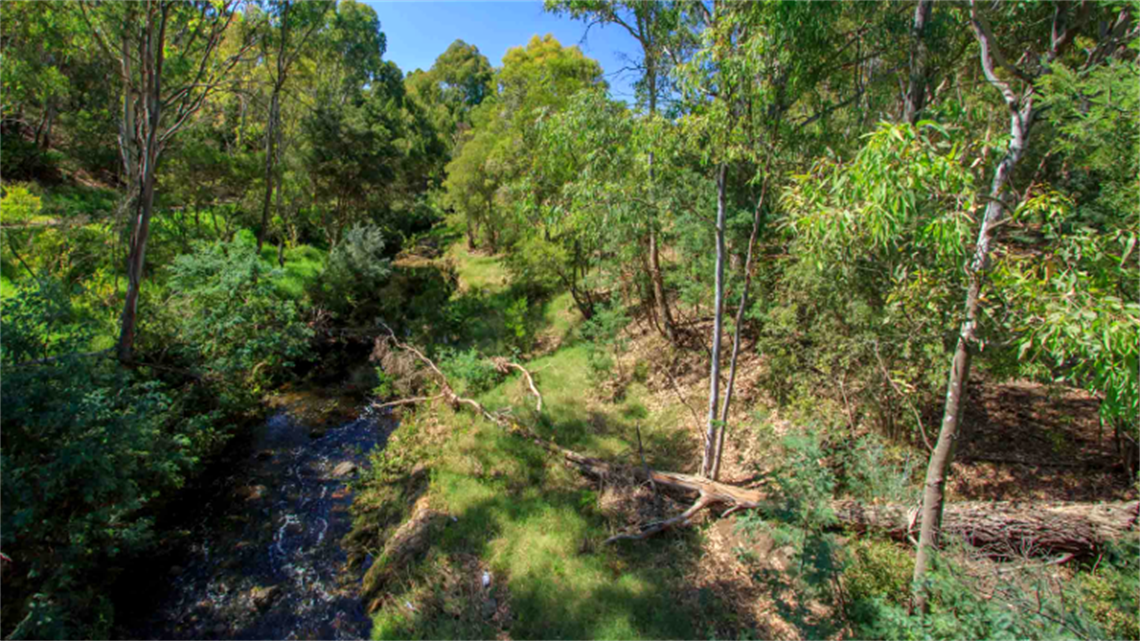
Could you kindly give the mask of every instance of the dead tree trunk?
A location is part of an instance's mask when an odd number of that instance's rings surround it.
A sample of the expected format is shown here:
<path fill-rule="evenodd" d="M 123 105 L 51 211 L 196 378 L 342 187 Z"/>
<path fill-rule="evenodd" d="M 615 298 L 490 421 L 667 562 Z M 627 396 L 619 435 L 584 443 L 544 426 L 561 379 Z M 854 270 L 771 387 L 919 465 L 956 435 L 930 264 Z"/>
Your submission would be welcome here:
<path fill-rule="evenodd" d="M 966 502 L 947 505 L 942 516 L 942 540 L 963 542 L 977 548 L 986 556 L 1005 559 L 1070 554 L 1076 557 L 1090 557 L 1103 550 L 1109 542 L 1136 534 L 1140 510 L 1140 501 L 1107 503 L 1058 503 Z M 697 476 L 634 467 L 618 466 L 570 451 L 542 440 L 542 445 L 587 475 L 597 479 L 632 478 L 639 482 L 651 482 L 659 489 L 697 496 L 692 506 L 680 515 L 660 522 L 642 525 L 637 532 L 616 535 L 608 540 L 643 539 L 671 528 L 684 526 L 704 508 L 726 507 L 722 516 L 745 509 L 776 507 L 777 503 L 761 491 L 708 480 Z M 921 513 L 901 505 L 866 505 L 853 501 L 832 501 L 831 506 L 836 518 L 836 526 L 858 532 L 873 532 L 901 541 L 909 541 L 921 526 Z"/>
<path fill-rule="evenodd" d="M 999 502 L 985 503 L 953 503 L 946 505 L 942 517 L 941 536 L 944 542 L 957 540 L 968 544 L 995 558 L 1014 558 L 1068 554 L 1078 557 L 1092 556 L 1104 549 L 1107 543 L 1136 532 L 1140 503 L 1134 501 L 1099 504 L 1083 503 L 1064 503 L 1056 504 Z M 915 530 L 911 518 L 914 513 L 899 505 L 866 506 L 849 501 L 833 503 L 833 508 L 840 523 L 849 529 L 882 533 L 900 541 L 907 541 Z"/>

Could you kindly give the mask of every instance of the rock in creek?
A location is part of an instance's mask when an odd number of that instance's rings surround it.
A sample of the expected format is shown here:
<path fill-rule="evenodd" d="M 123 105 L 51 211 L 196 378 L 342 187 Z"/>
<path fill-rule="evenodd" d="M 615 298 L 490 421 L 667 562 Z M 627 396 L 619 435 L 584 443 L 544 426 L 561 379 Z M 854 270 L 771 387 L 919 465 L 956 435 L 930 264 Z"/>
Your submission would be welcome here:
<path fill-rule="evenodd" d="M 333 470 L 332 475 L 336 478 L 342 478 L 354 474 L 358 469 L 357 465 L 349 461 L 344 461 L 337 465 Z"/>
<path fill-rule="evenodd" d="M 280 594 L 280 587 L 275 585 L 267 587 L 258 587 L 253 589 L 250 594 L 251 602 L 257 610 L 266 610 Z"/>

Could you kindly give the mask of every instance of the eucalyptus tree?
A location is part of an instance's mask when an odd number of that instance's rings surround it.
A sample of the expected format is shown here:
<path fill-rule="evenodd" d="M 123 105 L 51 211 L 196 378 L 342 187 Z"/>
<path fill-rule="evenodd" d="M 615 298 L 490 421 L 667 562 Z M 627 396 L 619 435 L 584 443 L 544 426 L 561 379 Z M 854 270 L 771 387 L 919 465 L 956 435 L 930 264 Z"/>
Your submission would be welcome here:
<path fill-rule="evenodd" d="M 137 306 L 143 278 L 148 237 L 153 210 L 157 169 L 164 148 L 189 122 L 209 97 L 220 89 L 228 73 L 253 48 L 257 37 L 249 30 L 231 53 L 223 53 L 224 36 L 239 16 L 240 0 L 185 2 L 170 0 L 148 0 L 138 3 L 85 2 L 80 5 L 88 27 L 104 53 L 119 66 L 122 86 L 122 114 L 119 130 L 120 153 L 128 186 L 126 205 L 130 215 L 127 267 L 128 280 L 117 350 L 120 361 L 131 362 L 136 334 Z"/>
<path fill-rule="evenodd" d="M 864 95 L 869 84 L 887 75 L 882 73 L 853 81 L 849 72 L 875 58 L 873 53 L 858 51 L 870 31 L 877 27 L 883 8 L 875 3 L 864 6 L 776 2 L 691 4 L 685 9 L 701 27 L 700 47 L 690 59 L 677 67 L 677 75 L 691 113 L 684 119 L 691 135 L 703 141 L 703 161 L 714 169 L 717 184 L 716 257 L 709 405 L 701 471 L 710 478 L 717 475 L 740 343 L 740 326 L 748 301 L 754 249 L 765 224 L 767 190 L 773 177 L 796 165 L 790 161 L 817 130 L 826 134 L 828 118 Z M 722 406 L 720 402 L 721 352 L 725 292 L 726 224 L 734 199 L 733 176 L 745 174 L 749 186 L 755 188 L 751 230 L 747 244 L 744 283 L 739 304 L 729 378 Z"/>
<path fill-rule="evenodd" d="M 269 227 L 271 202 L 276 184 L 280 182 L 274 171 L 279 157 L 276 149 L 280 141 L 280 101 L 291 67 L 304 52 L 312 35 L 325 24 L 324 15 L 335 5 L 325 0 L 299 2 L 293 0 L 266 0 L 263 7 L 267 19 L 266 32 L 262 40 L 262 58 L 270 79 L 271 91 L 265 131 L 265 184 L 261 220 L 257 236 L 257 247 L 259 255 Z"/>
<path fill-rule="evenodd" d="M 904 102 L 903 120 L 913 125 L 917 122 L 919 116 L 926 103 L 928 75 L 928 54 L 927 31 L 933 7 L 933 0 L 919 0 L 916 4 L 911 31 L 910 65 L 908 81 Z"/>
<path fill-rule="evenodd" d="M 1039 226 L 1052 251 L 1011 251 L 1003 263 L 998 286 L 1013 291 L 1021 321 L 1017 328 L 1018 349 L 1024 358 L 1047 365 L 1054 376 L 1100 396 L 1100 418 L 1113 426 L 1117 450 L 1131 478 L 1137 473 L 1140 432 L 1140 252 L 1136 251 L 1140 212 L 1135 203 L 1140 202 L 1140 96 L 1133 90 L 1140 71 L 1133 44 L 1126 55 L 1119 55 L 1092 69 L 1058 63 L 1040 83 L 1043 118 L 1055 134 L 1047 154 L 1059 158 L 1062 168 L 1051 184 L 1034 190 L 1014 216 L 1017 227 Z M 1137 29 L 1122 12 L 1113 28 Z"/>
<path fill-rule="evenodd" d="M 68 64 L 81 49 L 82 28 L 73 12 L 65 5 L 44 5 L 32 2 L 13 2 L 3 5 L 0 32 L 5 52 L 0 61 L 0 68 L 3 72 L 3 95 L 0 99 L 0 115 L 6 125 L 17 124 L 33 133 L 35 147 L 46 149 L 50 146 L 53 125 L 60 106 L 71 91 L 71 78 L 67 71 Z"/>
<path fill-rule="evenodd" d="M 473 45 L 457 39 L 443 53 L 438 56 L 429 70 L 425 71 L 418 69 L 409 73 L 405 81 L 409 94 L 418 100 L 431 112 L 434 125 L 448 143 L 449 153 L 457 147 L 461 133 L 472 126 L 472 112 L 488 97 L 494 94 L 493 78 L 494 71 L 486 57 Z"/>
<path fill-rule="evenodd" d="M 473 128 L 462 135 L 447 171 L 445 186 L 448 200 L 467 220 L 469 244 L 476 244 L 479 227 L 483 228 L 494 251 L 504 239 L 507 245 L 527 236 L 547 233 L 538 204 L 558 187 L 556 182 L 528 170 L 534 158 L 537 123 L 543 118 L 562 109 L 575 93 L 583 89 L 605 87 L 601 67 L 575 47 L 565 47 L 552 36 L 533 36 L 525 47 L 514 47 L 507 52 L 494 81 L 497 91 L 471 112 Z M 513 221 L 508 214 L 516 214 Z"/>
<path fill-rule="evenodd" d="M 543 195 L 525 204 L 542 223 L 542 234 L 526 234 L 509 260 L 514 270 L 528 274 L 531 279 L 556 283 L 567 289 L 584 318 L 590 319 L 609 291 L 612 298 L 619 280 L 623 259 L 630 260 L 629 251 L 638 251 L 636 240 L 642 230 L 637 184 L 645 179 L 648 166 L 636 146 L 636 123 L 623 104 L 609 100 L 601 90 L 583 90 L 574 95 L 563 109 L 542 119 L 537 125 L 535 151 L 528 175 L 539 175 L 547 186 L 533 191 Z M 532 177 L 519 182 L 515 188 L 525 192 L 538 184 Z"/>
<path fill-rule="evenodd" d="M 306 159 L 316 196 L 320 202 L 321 222 L 330 248 L 338 243 L 343 230 L 381 210 L 394 200 L 407 151 L 400 138 L 406 132 L 402 75 L 393 63 L 382 63 L 360 95 L 343 103 L 332 101 L 317 105 L 303 122 L 306 141 Z"/>
<path fill-rule="evenodd" d="M 645 105 L 649 119 L 657 117 L 659 99 L 669 91 L 669 73 L 673 62 L 685 50 L 688 31 L 682 28 L 680 23 L 681 11 L 676 3 L 611 0 L 546 0 L 546 9 L 558 13 L 565 13 L 591 24 L 613 25 L 625 30 L 641 47 L 641 59 L 634 64 L 643 73 L 636 86 L 639 103 Z M 662 275 L 660 253 L 662 222 L 656 203 L 651 197 L 646 211 L 649 271 L 653 295 L 660 331 L 672 342 L 677 338 Z M 655 184 L 653 167 L 655 152 L 649 149 L 648 155 L 649 169 L 647 179 L 651 187 Z"/>
<path fill-rule="evenodd" d="M 982 70 L 988 83 L 999 93 L 1009 118 L 1009 140 L 995 168 L 967 271 L 967 285 L 962 320 L 947 382 L 946 400 L 938 439 L 929 461 L 922 500 L 920 538 L 914 567 L 915 609 L 924 610 L 928 601 L 924 581 L 932 551 L 937 545 L 944 498 L 944 488 L 959 433 L 972 356 L 976 346 L 982 287 L 992 259 L 997 231 L 1007 221 L 1008 212 L 1017 209 L 1019 198 L 1009 184 L 1028 148 L 1034 124 L 1041 114 L 1040 94 L 1042 83 L 1069 52 L 1078 35 L 1091 31 L 1090 24 L 1110 25 L 1084 53 L 1078 68 L 1086 74 L 1109 59 L 1124 45 L 1138 36 L 1130 8 L 1097 7 L 1094 12 L 1092 3 L 1083 1 L 1078 5 L 1065 2 L 1052 5 L 1004 5 L 982 8 L 973 0 L 968 7 L 970 24 L 977 42 Z M 991 26 L 992 13 L 1001 18 L 1001 31 L 1019 38 L 1031 33 L 1044 42 L 1021 41 L 1022 51 L 1013 59 L 1002 50 L 1011 46 L 998 40 Z M 1038 29 L 1027 26 L 1035 23 L 1049 25 L 1049 32 L 1038 35 Z M 1052 12 L 1051 19 L 1040 20 L 1040 13 Z M 1092 13 L 1098 20 L 1089 20 Z"/>
<path fill-rule="evenodd" d="M 491 251 L 495 251 L 494 214 L 495 210 L 494 199 L 500 184 L 493 167 L 487 164 L 501 133 L 495 126 L 500 124 L 494 116 L 494 103 L 486 103 L 483 107 L 475 110 L 471 113 L 473 128 L 463 134 L 458 135 L 452 159 L 445 168 L 446 177 L 443 184 L 448 204 L 463 215 L 468 249 L 473 250 L 478 246 L 481 227 L 488 231 L 491 244 Z"/>
<path fill-rule="evenodd" d="M 329 246 L 339 243 L 342 231 L 369 218 L 375 223 L 400 223 L 392 214 L 406 208 L 414 192 L 422 191 L 431 168 L 445 153 L 424 111 L 408 99 L 402 71 L 393 62 L 382 60 L 387 41 L 375 9 L 361 3 L 345 0 L 326 16 L 327 26 L 319 31 L 312 46 L 316 80 L 308 93 L 309 108 L 301 120 L 305 169 L 312 184 L 315 210 Z"/>

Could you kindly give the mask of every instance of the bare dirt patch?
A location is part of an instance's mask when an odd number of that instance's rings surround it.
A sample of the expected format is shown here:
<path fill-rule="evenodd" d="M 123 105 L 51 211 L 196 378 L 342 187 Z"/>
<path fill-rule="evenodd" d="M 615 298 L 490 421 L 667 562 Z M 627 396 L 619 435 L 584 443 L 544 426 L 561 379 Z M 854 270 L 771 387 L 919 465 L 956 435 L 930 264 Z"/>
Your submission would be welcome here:
<path fill-rule="evenodd" d="M 951 482 L 951 497 L 962 500 L 1037 500 L 1070 501 L 1125 500 L 1137 495 L 1129 483 L 1114 445 L 1111 430 L 1103 429 L 1098 418 L 1099 399 L 1078 389 L 1027 382 L 996 384 L 983 382 L 972 386 L 964 420 L 967 432 L 958 453 Z"/>

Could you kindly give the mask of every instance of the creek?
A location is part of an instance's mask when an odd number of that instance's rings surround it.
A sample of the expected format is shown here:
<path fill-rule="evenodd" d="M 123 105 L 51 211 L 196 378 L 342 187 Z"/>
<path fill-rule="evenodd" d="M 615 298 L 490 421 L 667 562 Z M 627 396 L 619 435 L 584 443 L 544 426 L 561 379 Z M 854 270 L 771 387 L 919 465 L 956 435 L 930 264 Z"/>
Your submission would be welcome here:
<path fill-rule="evenodd" d="M 208 482 L 188 495 L 176 537 L 150 561 L 127 570 L 115 593 L 117 637 L 141 639 L 348 639 L 369 637 L 371 623 L 357 594 L 363 569 L 346 569 L 346 552 L 339 543 L 351 528 L 351 478 L 367 465 L 370 450 L 383 447 L 395 424 L 389 418 L 365 412 L 354 418 L 314 419 L 308 407 L 339 402 L 294 392 L 279 400 L 272 416 L 237 443 L 210 470 Z"/>

